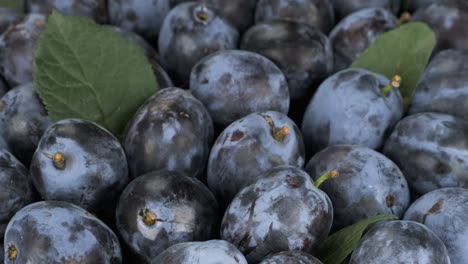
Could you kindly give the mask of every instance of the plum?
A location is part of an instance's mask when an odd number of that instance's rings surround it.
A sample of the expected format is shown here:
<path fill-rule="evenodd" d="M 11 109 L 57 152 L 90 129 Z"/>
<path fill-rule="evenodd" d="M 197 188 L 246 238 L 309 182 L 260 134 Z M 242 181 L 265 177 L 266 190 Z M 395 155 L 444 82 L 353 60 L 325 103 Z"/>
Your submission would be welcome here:
<path fill-rule="evenodd" d="M 221 16 L 217 10 L 207 4 L 190 1 L 178 5 L 171 9 L 165 18 L 161 27 L 158 44 L 161 61 L 161 65 L 166 69 L 177 85 L 182 87 L 186 86 L 193 66 L 202 58 L 216 51 L 236 48 L 238 44 L 239 34 L 237 30 Z"/>
<path fill-rule="evenodd" d="M 276 166 L 283 165 L 290 165 L 302 168 L 305 160 L 304 144 L 299 129 L 286 115 L 277 112 L 269 111 L 251 114 L 234 122 L 223 131 L 217 139 L 212 148 L 209 157 L 207 173 L 207 180 L 209 188 L 213 191 L 222 206 L 227 206 L 231 200 L 240 189 L 254 182 L 263 173 Z"/>
<path fill-rule="evenodd" d="M 254 52 L 239 50 L 226 50 L 214 53 L 204 58 L 194 66 L 190 76 L 190 88 L 194 96 L 202 102 L 208 110 L 215 123 L 225 126 L 251 113 L 271 110 L 281 112 L 286 114 L 289 110 L 290 100 L 288 85 L 285 76 L 277 66 L 271 61 L 265 57 Z"/>
<path fill-rule="evenodd" d="M 410 199 L 410 194 L 408 184 L 404 176 L 398 167 L 389 159 L 383 155 L 373 150 L 366 147 L 355 145 L 336 145 L 328 147 L 315 155 L 307 164 L 305 169 L 309 174 L 313 180 L 318 180 L 320 176 L 328 171 L 335 170 L 339 171 L 339 177 L 329 180 L 321 185 L 321 189 L 328 195 L 332 202 L 334 210 L 334 216 L 332 230 L 337 230 L 375 215 L 382 214 L 393 214 L 401 217 L 409 205 Z"/>
<path fill-rule="evenodd" d="M 381 222 L 375 225 L 365 234 L 352 254 L 349 264 L 364 264 L 387 263 L 424 264 L 451 264 L 448 254 L 447 249 L 441 240 L 427 227 L 419 223 L 411 221 L 396 220 L 394 221 L 387 221 Z"/>
<path fill-rule="evenodd" d="M 31 174 L 34 185 L 44 200 L 58 200 L 70 202 L 94 213 L 105 211 L 110 204 L 115 204 L 120 193 L 129 181 L 127 162 L 123 148 L 117 139 L 107 130 L 94 122 L 78 119 L 64 119 L 50 125 L 44 133 L 32 158 L 31 165 Z"/>
<path fill-rule="evenodd" d="M 128 159 L 130 175 L 134 178 L 151 171 L 165 169 L 173 171 L 179 171 L 189 176 L 197 177 L 205 182 L 205 169 L 213 138 L 213 123 L 209 114 L 201 102 L 196 99 L 189 91 L 174 87 L 161 90 L 146 101 L 129 122 L 124 141 L 124 145 Z"/>
<path fill-rule="evenodd" d="M 249 263 L 257 263 L 270 254 L 290 250 L 298 250 L 311 253 L 328 235 L 332 223 L 333 213 L 333 208 L 330 200 L 324 192 L 315 187 L 308 174 L 299 168 L 290 166 L 279 166 L 270 170 L 254 183 L 242 189 L 234 198 L 226 211 L 221 224 L 221 238 L 234 244 L 245 256 Z"/>
<path fill-rule="evenodd" d="M 468 259 L 468 252 L 466 249 L 466 242 L 468 239 L 468 216 L 466 212 L 468 211 L 468 189 L 453 187 L 443 188 L 431 191 L 422 196 L 414 202 L 408 209 L 405 214 L 404 219 L 421 223 L 430 229 L 440 238 L 447 248 L 450 259 L 452 264 L 460 264 L 467 263 Z"/>
<path fill-rule="evenodd" d="M 151 172 L 136 178 L 126 187 L 120 197 L 116 212 L 117 229 L 122 238 L 132 251 L 149 263 L 162 252 L 171 246 L 182 242 L 199 241 L 214 239 L 215 233 L 219 229 L 218 206 L 215 198 L 208 188 L 195 178 L 186 176 L 180 173 L 163 170 Z"/>
<path fill-rule="evenodd" d="M 4 240 L 5 264 L 30 263 L 68 263 L 93 264 L 97 263 L 104 264 L 118 264 L 122 263 L 121 251 L 119 242 L 113 231 L 97 218 L 78 206 L 62 201 L 43 201 L 31 204 L 23 208 L 12 218 L 7 227 Z"/>
<path fill-rule="evenodd" d="M 312 155 L 330 145 L 343 144 L 353 144 L 366 146 L 373 149 L 379 149 L 394 125 L 403 116 L 403 106 L 401 94 L 398 89 L 392 89 L 387 92 L 383 91 L 389 87 L 389 80 L 382 75 L 371 72 L 367 70 L 350 68 L 336 73 L 328 78 L 321 84 L 311 100 L 305 112 L 302 127 L 302 131 L 308 154 Z"/>
<path fill-rule="evenodd" d="M 409 185 L 416 193 L 421 194 L 437 189 L 445 187 L 468 187 L 468 176 L 466 172 L 468 169 L 468 122 L 450 115 L 444 114 L 427 112 L 408 116 L 399 122 L 386 142 L 382 152 L 395 162 L 402 171 L 408 181 Z"/>

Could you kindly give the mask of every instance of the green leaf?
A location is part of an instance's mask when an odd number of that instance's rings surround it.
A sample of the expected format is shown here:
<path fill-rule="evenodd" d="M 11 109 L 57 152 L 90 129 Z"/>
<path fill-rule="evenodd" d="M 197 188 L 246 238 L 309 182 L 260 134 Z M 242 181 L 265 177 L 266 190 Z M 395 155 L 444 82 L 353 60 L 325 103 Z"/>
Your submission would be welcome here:
<path fill-rule="evenodd" d="M 16 11 L 22 13 L 23 9 L 23 1 L 21 0 L 0 0 L 0 8 L 8 8 Z"/>
<path fill-rule="evenodd" d="M 45 105 L 51 118 L 55 121 L 67 118 L 79 118 L 93 121 L 103 126 L 116 135 L 122 132 L 127 122 L 146 99 L 156 92 L 157 84 L 151 67 L 141 48 L 123 37 L 118 33 L 104 26 L 98 25 L 86 18 L 64 16 L 54 11 L 49 18 L 45 29 L 41 35 L 35 54 L 34 63 L 34 82 L 38 93 Z"/>
<path fill-rule="evenodd" d="M 403 97 L 405 109 L 408 107 L 412 97 L 423 73 L 436 44 L 436 37 L 434 33 L 426 24 L 419 22 L 410 22 L 383 34 L 367 49 L 361 55 L 351 66 L 355 68 L 362 68 L 385 75 L 390 79 L 396 75 L 402 76 L 402 83 L 400 87 L 400 91 Z"/>
<path fill-rule="evenodd" d="M 399 218 L 395 215 L 378 215 L 361 221 L 355 224 L 346 227 L 334 233 L 327 238 L 319 247 L 315 255 L 319 259 L 325 264 L 340 264 L 345 260 L 347 256 L 351 254 L 358 244 L 364 232 L 368 227 L 370 225 L 383 220 L 394 220 Z"/>

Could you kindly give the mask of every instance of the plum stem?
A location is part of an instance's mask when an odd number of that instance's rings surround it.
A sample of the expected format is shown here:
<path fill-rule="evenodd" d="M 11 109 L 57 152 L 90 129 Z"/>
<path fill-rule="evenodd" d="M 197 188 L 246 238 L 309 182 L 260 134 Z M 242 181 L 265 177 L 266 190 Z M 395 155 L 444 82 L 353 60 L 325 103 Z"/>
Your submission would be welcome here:
<path fill-rule="evenodd" d="M 61 170 L 65 168 L 66 164 L 66 159 L 64 154 L 60 152 L 56 152 L 52 157 L 53 164 L 56 168 Z"/>
<path fill-rule="evenodd" d="M 279 129 L 277 129 L 275 128 L 273 132 L 273 137 L 278 141 L 282 142 L 284 139 L 289 133 L 289 128 L 288 126 L 284 126 Z"/>
<path fill-rule="evenodd" d="M 390 84 L 386 85 L 385 87 L 381 88 L 381 91 L 384 96 L 387 96 L 390 92 L 392 90 L 401 86 L 402 79 L 400 75 L 394 75 L 391 80 Z"/>
<path fill-rule="evenodd" d="M 335 178 L 339 176 L 339 174 L 338 170 L 332 170 L 327 172 L 318 178 L 314 185 L 317 188 L 319 188 L 321 184 L 322 184 L 326 181 L 332 178 Z"/>
<path fill-rule="evenodd" d="M 289 127 L 285 125 L 280 128 L 276 128 L 276 127 L 271 117 L 267 115 L 262 115 L 266 122 L 267 122 L 271 129 L 272 135 L 274 139 L 280 142 L 283 142 L 284 138 L 288 135 L 289 135 L 290 131 Z"/>
<path fill-rule="evenodd" d="M 147 226 L 153 226 L 156 222 L 158 220 L 157 215 L 147 209 L 144 209 L 146 210 L 140 212 L 140 216 L 142 217 L 143 223 Z"/>
<path fill-rule="evenodd" d="M 399 26 L 404 24 L 408 22 L 411 18 L 412 16 L 408 11 L 404 11 L 406 12 L 403 12 L 399 19 L 398 24 Z"/>
<path fill-rule="evenodd" d="M 17 258 L 18 252 L 15 246 L 11 245 L 8 248 L 8 259 L 11 261 L 15 261 Z"/>
<path fill-rule="evenodd" d="M 195 20 L 204 24 L 205 24 L 208 22 L 209 18 L 208 8 L 203 4 L 201 5 L 196 7 L 194 12 L 195 14 Z"/>

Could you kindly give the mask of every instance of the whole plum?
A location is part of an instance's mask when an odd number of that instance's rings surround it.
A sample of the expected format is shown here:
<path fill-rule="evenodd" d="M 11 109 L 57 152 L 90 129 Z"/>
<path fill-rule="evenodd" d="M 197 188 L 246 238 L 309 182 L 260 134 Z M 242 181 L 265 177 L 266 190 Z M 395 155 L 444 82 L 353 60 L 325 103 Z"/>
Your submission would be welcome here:
<path fill-rule="evenodd" d="M 161 90 L 146 101 L 129 122 L 124 141 L 124 145 L 128 159 L 130 175 L 134 178 L 151 171 L 165 169 L 173 171 L 179 171 L 189 176 L 198 177 L 201 181 L 206 181 L 205 169 L 213 139 L 213 123 L 209 114 L 201 102 L 196 99 L 189 91 L 174 87 Z"/>
<path fill-rule="evenodd" d="M 360 221 L 379 214 L 393 214 L 401 217 L 404 213 L 409 205 L 410 199 L 410 194 L 408 184 L 404 176 L 398 167 L 389 159 L 383 155 L 373 150 L 366 147 L 355 145 L 333 145 L 317 153 L 306 165 L 306 170 L 313 180 L 318 180 L 325 172 L 338 169 L 339 177 L 331 179 L 322 184 L 320 187 L 331 199 L 334 209 L 334 216 L 332 229 L 337 230 Z"/>
<path fill-rule="evenodd" d="M 383 147 L 383 153 L 397 164 L 407 179 L 410 187 L 419 194 L 423 194 L 433 190 L 445 187 L 468 187 L 468 176 L 466 172 L 468 169 L 468 123 L 462 119 L 446 114 L 425 112 L 411 115 L 403 119 L 398 123 Z"/>
<path fill-rule="evenodd" d="M 310 253 L 328 236 L 333 218 L 333 208 L 330 200 L 326 194 L 315 186 L 307 173 L 297 167 L 287 166 L 278 166 L 268 171 L 254 183 L 242 189 L 235 197 L 227 209 L 223 218 L 221 228 L 221 238 L 234 244 L 245 256 L 249 263 L 258 263 L 269 254 L 292 250 L 298 250 Z"/>
<path fill-rule="evenodd" d="M 290 99 L 288 85 L 285 76 L 277 66 L 271 61 L 265 57 L 254 52 L 239 50 L 228 50 L 216 52 L 204 58 L 194 66 L 190 76 L 190 88 L 194 96 L 202 102 L 208 110 L 215 123 L 225 126 L 251 113 L 256 112 L 272 110 L 284 113 L 288 113 L 290 103 Z"/>
<path fill-rule="evenodd" d="M 383 88 L 389 86 L 389 80 L 384 76 L 366 70 L 349 68 L 336 73 L 325 80 L 320 86 L 307 107 L 302 124 L 302 131 L 308 154 L 312 155 L 328 146 L 338 144 L 353 144 L 366 146 L 373 149 L 379 149 L 394 125 L 403 116 L 403 106 L 401 94 L 398 89 L 392 89 L 387 93 L 383 92 Z"/>
<path fill-rule="evenodd" d="M 251 114 L 234 122 L 223 131 L 217 139 L 212 148 L 209 157 L 207 173 L 208 185 L 215 195 L 222 206 L 226 207 L 237 192 L 247 185 L 254 183 L 259 176 L 266 171 L 274 167 L 282 165 L 290 165 L 302 168 L 305 157 L 304 146 L 300 132 L 296 125 L 285 115 L 281 113 L 270 111 Z"/>

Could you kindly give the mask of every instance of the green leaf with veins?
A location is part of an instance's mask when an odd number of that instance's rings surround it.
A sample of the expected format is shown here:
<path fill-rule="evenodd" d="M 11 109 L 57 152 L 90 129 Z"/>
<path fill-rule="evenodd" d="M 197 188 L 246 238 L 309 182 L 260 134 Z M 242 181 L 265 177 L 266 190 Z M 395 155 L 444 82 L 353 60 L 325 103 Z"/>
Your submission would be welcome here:
<path fill-rule="evenodd" d="M 405 109 L 407 109 L 410 103 L 418 84 L 436 44 L 436 38 L 435 34 L 426 24 L 419 22 L 413 22 L 404 24 L 393 30 L 387 32 L 383 34 L 367 49 L 361 55 L 351 66 L 355 68 L 363 68 L 384 75 L 390 79 L 396 75 L 400 75 L 402 79 L 400 90 L 403 97 Z"/>
<path fill-rule="evenodd" d="M 371 217 L 367 219 L 346 227 L 334 233 L 327 238 L 324 242 L 320 244 L 315 254 L 314 255 L 325 264 L 341 264 L 352 252 L 357 246 L 363 234 L 370 225 L 380 221 L 387 220 L 395 220 L 399 217 L 395 215 L 376 215 L 378 216 Z"/>
<path fill-rule="evenodd" d="M 147 98 L 156 92 L 157 88 L 156 80 L 151 67 L 142 49 L 115 31 L 107 27 L 96 24 L 87 18 L 64 16 L 54 11 L 49 18 L 45 30 L 41 34 L 34 58 L 34 81 L 37 92 L 44 103 L 51 118 L 55 121 L 67 118 L 79 118 L 93 121 L 101 125 L 116 135 L 121 133 L 128 121 Z"/>

